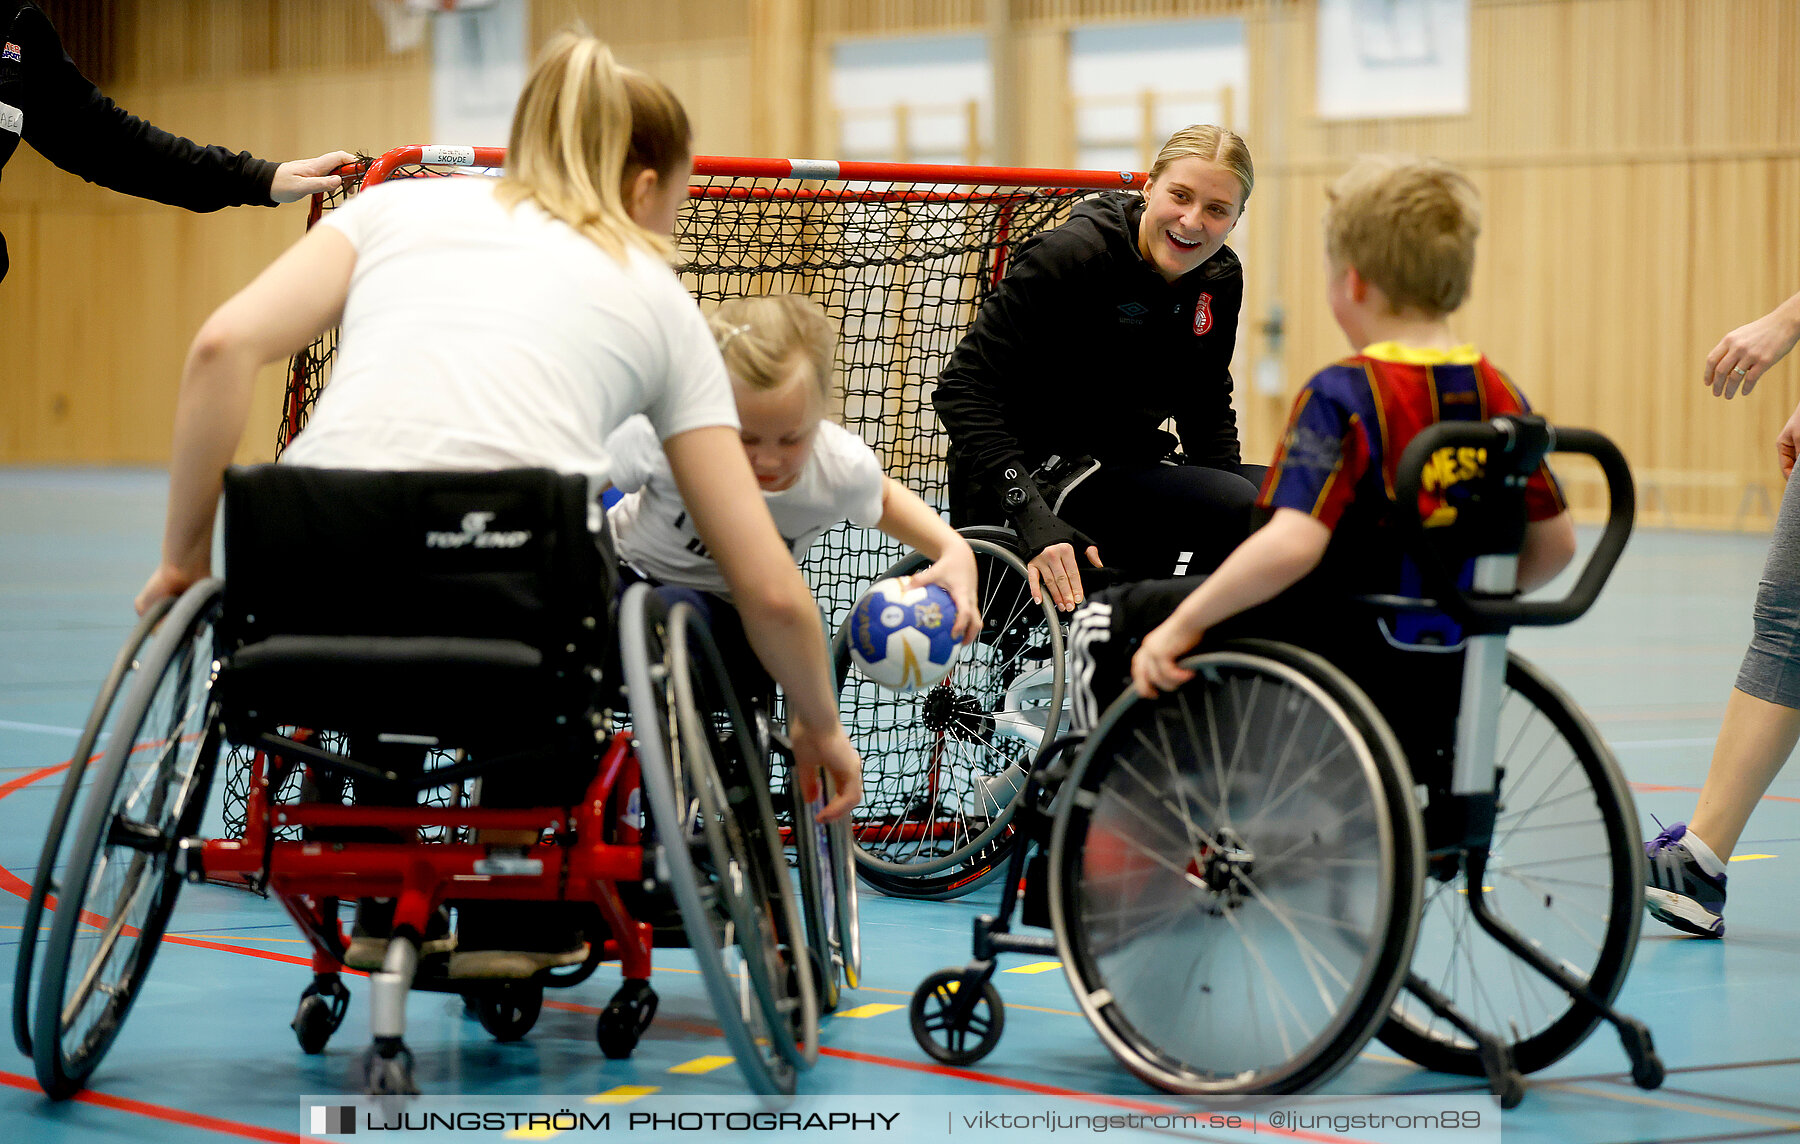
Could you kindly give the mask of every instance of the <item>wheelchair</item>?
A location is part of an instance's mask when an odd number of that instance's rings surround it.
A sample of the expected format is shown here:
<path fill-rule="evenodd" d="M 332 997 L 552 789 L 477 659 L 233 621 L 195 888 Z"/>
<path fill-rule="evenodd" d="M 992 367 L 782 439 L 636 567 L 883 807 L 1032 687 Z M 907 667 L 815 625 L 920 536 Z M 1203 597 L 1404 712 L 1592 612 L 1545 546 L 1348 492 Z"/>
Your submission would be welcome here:
<path fill-rule="evenodd" d="M 312 973 L 292 1025 L 303 1052 L 321 1053 L 347 1012 L 340 900 L 392 898 L 394 922 L 381 967 L 370 974 L 373 1040 L 357 1064 L 367 1094 L 417 1092 L 404 1033 L 408 990 L 457 993 L 497 1040 L 523 1038 L 539 1016 L 544 990 L 581 983 L 604 961 L 619 961 L 623 982 L 596 1020 L 595 1041 L 608 1058 L 628 1057 L 656 1014 L 652 946 L 691 947 L 727 1042 L 750 1088 L 773 1097 L 790 1093 L 817 1055 L 818 999 L 813 967 L 855 963 L 846 840 L 827 831 L 798 833 L 801 894 L 796 896 L 766 776 L 771 737 L 746 719 L 705 626 L 683 605 L 666 610 L 641 586 L 620 601 L 615 643 L 603 525 L 584 478 L 540 470 L 469 473 L 342 472 L 268 465 L 226 473 L 226 580 L 206 580 L 143 619 L 102 690 L 88 729 L 114 731 L 95 764 L 72 766 L 46 842 L 15 979 L 15 1035 L 48 1095 L 65 1099 L 82 1088 L 118 1034 L 147 976 L 184 881 L 230 881 L 267 887 L 312 943 Z M 458 977 L 451 958 L 419 952 L 436 907 L 474 901 L 544 902 L 584 917 L 585 960 L 520 978 Z M 527 767 L 561 789 L 554 806 L 384 806 L 287 797 L 344 779 L 413 792 L 472 781 L 485 786 Z M 253 769 L 242 837 L 204 839 L 197 832 L 225 746 L 250 749 Z M 413 775 L 370 763 L 403 746 L 450 761 Z M 536 844 L 484 842 L 485 831 L 525 832 Z M 52 898 L 55 916 L 39 951 L 36 923 Z"/>
<path fill-rule="evenodd" d="M 1358 601 L 1381 615 L 1445 614 L 1462 625 L 1463 661 L 1451 752 L 1413 760 L 1347 665 L 1286 643 L 1257 639 L 1206 641 L 1184 664 L 1194 679 L 1151 702 L 1126 691 L 1084 736 L 1064 735 L 1036 758 L 1018 820 L 1037 852 L 1027 876 L 1026 845 L 1010 856 L 1007 885 L 1025 885 L 1025 922 L 1051 928 L 1052 937 L 1011 932 L 1015 895 L 974 925 L 974 961 L 926 977 L 909 1007 L 915 1039 L 933 1059 L 964 1066 L 990 1053 L 1004 1031 L 1004 1005 L 991 979 L 1001 952 L 1060 958 L 1080 1007 L 1108 1049 L 1138 1078 L 1170 1092 L 1209 1095 L 1295 1093 L 1320 1085 L 1356 1057 L 1372 1036 L 1425 1068 L 1484 1078 L 1506 1108 L 1523 1099 L 1524 1077 L 1568 1055 L 1604 1020 L 1617 1028 L 1638 1086 L 1656 1088 L 1664 1075 L 1647 1027 L 1613 1008 L 1638 938 L 1645 863 L 1630 792 L 1610 751 L 1578 709 L 1537 669 L 1505 647 L 1512 626 L 1571 623 L 1592 605 L 1630 536 L 1634 504 L 1630 472 L 1612 443 L 1592 431 L 1552 428 L 1536 417 L 1439 424 L 1422 432 L 1401 458 L 1394 503 L 1417 506 L 1424 467 L 1442 448 L 1485 450 L 1486 475 L 1466 483 L 1454 527 L 1426 531 L 1414 512 L 1395 515 L 1423 578 L 1420 597 L 1370 596 Z M 1589 454 L 1603 467 L 1611 500 L 1605 533 L 1569 596 L 1559 601 L 1518 601 L 1515 590 L 1525 479 L 1551 451 Z M 1450 571 L 1472 557 L 1472 583 Z"/>
<path fill-rule="evenodd" d="M 1016 836 L 1013 820 L 1032 757 L 1055 739 L 1065 717 L 1064 627 L 1048 597 L 1034 603 L 1014 532 L 1003 527 L 977 526 L 958 529 L 975 553 L 984 630 L 976 643 L 963 649 L 952 672 L 936 686 L 911 695 L 889 691 L 853 672 L 847 616 L 832 645 L 843 721 L 865 762 L 865 800 L 854 812 L 853 840 L 856 872 L 868 885 L 893 897 L 953 899 L 986 884 L 1002 872 Z M 917 574 L 931 561 L 913 552 L 883 573 L 881 579 Z"/>

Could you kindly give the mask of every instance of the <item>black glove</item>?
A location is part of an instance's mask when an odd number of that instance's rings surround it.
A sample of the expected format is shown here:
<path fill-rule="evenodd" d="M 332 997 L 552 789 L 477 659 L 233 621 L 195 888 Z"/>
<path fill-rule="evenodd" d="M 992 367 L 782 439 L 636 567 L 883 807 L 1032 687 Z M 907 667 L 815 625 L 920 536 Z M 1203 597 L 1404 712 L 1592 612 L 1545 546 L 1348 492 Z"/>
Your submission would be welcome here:
<path fill-rule="evenodd" d="M 1017 466 L 1010 465 L 1002 470 L 1000 494 L 1028 562 L 1048 548 L 1059 543 L 1071 543 L 1079 557 L 1085 557 L 1086 550 L 1095 543 L 1083 533 L 1053 513 L 1045 501 L 1036 483 Z"/>

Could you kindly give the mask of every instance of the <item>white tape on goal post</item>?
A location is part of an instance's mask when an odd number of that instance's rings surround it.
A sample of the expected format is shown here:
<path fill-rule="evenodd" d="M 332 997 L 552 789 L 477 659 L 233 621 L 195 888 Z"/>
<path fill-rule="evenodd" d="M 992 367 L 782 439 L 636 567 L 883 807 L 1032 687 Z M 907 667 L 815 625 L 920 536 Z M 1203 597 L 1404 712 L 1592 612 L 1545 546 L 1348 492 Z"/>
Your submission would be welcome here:
<path fill-rule="evenodd" d="M 835 180 L 839 178 L 840 166 L 837 161 L 814 159 L 790 159 L 790 178 L 801 180 Z"/>
<path fill-rule="evenodd" d="M 475 166 L 474 147 L 465 146 L 426 146 L 421 149 L 420 163 L 455 166 Z"/>

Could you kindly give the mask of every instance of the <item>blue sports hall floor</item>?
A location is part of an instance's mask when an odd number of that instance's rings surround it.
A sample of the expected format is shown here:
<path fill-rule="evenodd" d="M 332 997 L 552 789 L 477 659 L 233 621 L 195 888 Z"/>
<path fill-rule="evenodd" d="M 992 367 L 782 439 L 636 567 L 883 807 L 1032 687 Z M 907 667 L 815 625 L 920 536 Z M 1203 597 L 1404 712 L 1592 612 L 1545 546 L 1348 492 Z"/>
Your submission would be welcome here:
<path fill-rule="evenodd" d="M 1505 1139 L 1571 1142 L 1761 1141 L 1800 1133 L 1800 776 L 1800 768 L 1781 776 L 1753 820 L 1732 866 L 1727 941 L 1688 940 L 1649 920 L 1620 1007 L 1649 1023 L 1669 1073 L 1662 1089 L 1634 1089 L 1616 1038 L 1604 1028 L 1566 1059 L 1533 1078 L 1524 1103 L 1502 1117 Z M 300 1140 L 302 1096 L 353 1092 L 352 1063 L 367 1039 L 367 993 L 358 980 L 346 1026 L 322 1056 L 303 1056 L 287 1026 L 307 974 L 306 949 L 276 903 L 220 887 L 185 889 L 143 995 L 84 1094 L 55 1104 L 38 1091 L 28 1059 L 0 1051 L 0 1140 Z M 0 470 L 0 977 L 8 1010 L 25 898 L 59 777 L 100 680 L 133 620 L 128 602 L 156 558 L 166 478 L 146 470 Z M 996 980 L 1007 1003 L 1006 1035 L 993 1055 L 967 1070 L 936 1066 L 912 1042 L 904 1005 L 927 972 L 969 959 L 971 918 L 996 906 L 994 885 L 966 900 L 927 903 L 863 895 L 864 978 L 822 1026 L 820 1063 L 801 1078 L 802 1098 L 833 1097 L 832 1107 L 912 1111 L 950 1132 L 967 1109 L 1034 1106 L 1069 1114 L 1169 1108 L 1167 1100 L 1119 1067 L 1079 1014 L 1056 964 L 1013 956 Z M 1514 643 L 1572 693 L 1611 744 L 1631 782 L 1644 823 L 1688 816 L 1749 629 L 1766 536 L 1640 530 L 1597 608 L 1576 626 L 1520 633 Z M 741 1090 L 690 958 L 680 949 L 656 955 L 662 1011 L 630 1061 L 605 1061 L 593 1042 L 593 1015 L 615 989 L 616 968 L 552 997 L 532 1034 L 514 1045 L 494 1042 L 452 996 L 416 994 L 408 1012 L 419 1081 L 428 1093 L 579 1100 L 583 1109 L 625 1109 L 639 1092 L 691 1101 Z M 1325 1088 L 1326 1094 L 1473 1096 L 1481 1090 L 1466 1079 L 1423 1072 L 1375 1043 Z M 616 1110 L 608 1134 L 525 1127 L 510 1138 L 637 1138 Z M 1372 1136 L 1328 1127 L 1270 1133 L 1261 1136 L 1349 1142 Z M 1168 1128 L 1158 1138 L 1251 1139 L 1247 1135 Z M 1050 1138 L 1051 1132 L 999 1135 L 972 1129 L 953 1133 L 1002 1139 Z M 1444 1131 L 1409 1139 L 1478 1139 Z M 831 1138 L 833 1131 L 796 1131 L 792 1138 Z"/>

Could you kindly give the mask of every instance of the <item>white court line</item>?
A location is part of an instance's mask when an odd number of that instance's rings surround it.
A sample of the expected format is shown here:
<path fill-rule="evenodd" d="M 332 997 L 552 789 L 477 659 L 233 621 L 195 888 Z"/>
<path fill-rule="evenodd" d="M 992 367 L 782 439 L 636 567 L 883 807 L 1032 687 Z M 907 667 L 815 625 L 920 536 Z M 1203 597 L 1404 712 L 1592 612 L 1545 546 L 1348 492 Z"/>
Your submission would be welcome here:
<path fill-rule="evenodd" d="M 79 738 L 82 733 L 81 729 L 4 720 L 0 720 L 0 730 L 15 730 L 58 735 Z"/>

